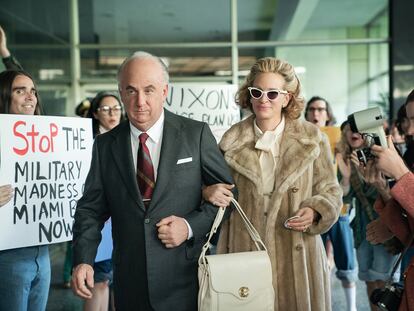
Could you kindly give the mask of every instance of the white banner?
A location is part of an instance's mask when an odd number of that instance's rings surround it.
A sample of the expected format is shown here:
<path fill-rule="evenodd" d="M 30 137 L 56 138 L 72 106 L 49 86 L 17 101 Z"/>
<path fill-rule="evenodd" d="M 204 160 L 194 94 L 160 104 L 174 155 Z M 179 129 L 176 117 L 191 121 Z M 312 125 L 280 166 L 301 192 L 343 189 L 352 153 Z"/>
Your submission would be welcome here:
<path fill-rule="evenodd" d="M 235 102 L 235 95 L 238 88 L 234 85 L 216 85 L 200 86 L 198 85 L 192 86 L 175 84 L 170 85 L 169 94 L 166 100 L 165 108 L 174 113 L 196 120 L 206 122 L 210 127 L 218 142 L 226 130 L 232 125 L 240 121 L 240 111 L 239 107 Z"/>
<path fill-rule="evenodd" d="M 0 250 L 22 247 L 55 243 L 71 240 L 73 219 L 77 201 L 82 196 L 84 184 L 90 165 L 93 140 L 91 119 L 42 116 L 8 115 L 0 115 L 0 185 L 11 184 L 14 189 L 14 197 L 6 204 L 0 208 Z"/>

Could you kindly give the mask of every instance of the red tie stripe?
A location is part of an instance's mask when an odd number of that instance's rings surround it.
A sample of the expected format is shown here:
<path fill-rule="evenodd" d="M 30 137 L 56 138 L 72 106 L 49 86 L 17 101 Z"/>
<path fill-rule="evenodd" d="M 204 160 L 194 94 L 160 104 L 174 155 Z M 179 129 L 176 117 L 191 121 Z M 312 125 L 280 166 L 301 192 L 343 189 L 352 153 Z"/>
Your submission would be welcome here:
<path fill-rule="evenodd" d="M 151 199 L 155 184 L 154 171 L 153 165 L 151 159 L 148 147 L 146 146 L 146 142 L 149 137 L 147 133 L 142 133 L 139 137 L 139 141 L 140 141 L 139 145 L 137 161 L 137 180 L 140 191 L 145 204 Z"/>

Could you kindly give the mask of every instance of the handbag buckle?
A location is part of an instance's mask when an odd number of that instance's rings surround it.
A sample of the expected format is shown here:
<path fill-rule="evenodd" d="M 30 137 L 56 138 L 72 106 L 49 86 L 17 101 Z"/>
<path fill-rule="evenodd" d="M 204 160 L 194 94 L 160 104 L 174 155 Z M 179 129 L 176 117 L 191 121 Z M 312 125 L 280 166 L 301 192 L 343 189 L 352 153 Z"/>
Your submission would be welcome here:
<path fill-rule="evenodd" d="M 243 287 L 239 288 L 239 295 L 241 298 L 245 298 L 249 296 L 249 288 L 247 287 Z"/>

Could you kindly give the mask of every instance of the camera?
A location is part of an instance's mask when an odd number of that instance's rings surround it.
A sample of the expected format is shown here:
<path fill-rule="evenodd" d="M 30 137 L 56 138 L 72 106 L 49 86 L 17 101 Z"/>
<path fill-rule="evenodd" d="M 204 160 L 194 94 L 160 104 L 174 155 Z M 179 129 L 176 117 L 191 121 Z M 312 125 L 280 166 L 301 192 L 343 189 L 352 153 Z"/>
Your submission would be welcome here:
<path fill-rule="evenodd" d="M 371 295 L 370 298 L 371 303 L 379 307 L 380 310 L 389 311 L 397 311 L 401 302 L 403 292 L 403 288 L 398 283 L 394 283 L 385 286 L 384 288 L 379 288 L 374 290 Z"/>
<path fill-rule="evenodd" d="M 356 152 L 359 160 L 362 164 L 366 165 L 367 161 L 375 156 L 373 156 L 370 151 L 370 147 L 374 144 L 386 147 L 387 143 L 386 136 L 383 127 L 383 117 L 381 111 L 379 107 L 373 107 L 360 111 L 356 112 L 348 116 L 348 121 L 352 132 L 356 133 L 360 133 L 364 138 L 365 144 L 364 148 L 358 149 Z"/>

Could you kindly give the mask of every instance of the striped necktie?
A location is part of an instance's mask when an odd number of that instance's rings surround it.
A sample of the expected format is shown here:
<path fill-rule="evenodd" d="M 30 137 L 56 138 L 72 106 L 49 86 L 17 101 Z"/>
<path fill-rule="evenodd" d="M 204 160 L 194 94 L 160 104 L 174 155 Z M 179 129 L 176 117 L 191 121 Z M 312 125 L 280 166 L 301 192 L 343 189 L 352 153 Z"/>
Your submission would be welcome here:
<path fill-rule="evenodd" d="M 154 171 L 148 147 L 146 146 L 146 142 L 149 137 L 147 133 L 142 133 L 139 137 L 139 145 L 137 161 L 137 178 L 138 186 L 142 196 L 145 205 L 147 208 L 151 199 L 155 184 Z"/>

